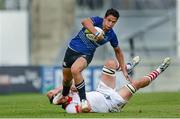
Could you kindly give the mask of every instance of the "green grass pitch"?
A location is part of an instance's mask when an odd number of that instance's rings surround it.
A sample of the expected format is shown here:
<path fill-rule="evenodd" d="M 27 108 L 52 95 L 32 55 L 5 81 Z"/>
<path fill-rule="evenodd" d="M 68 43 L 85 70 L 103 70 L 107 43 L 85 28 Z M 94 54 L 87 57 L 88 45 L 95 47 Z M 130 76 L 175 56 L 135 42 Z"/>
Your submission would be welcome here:
<path fill-rule="evenodd" d="M 117 113 L 94 113 L 72 114 L 68 114 L 63 111 L 59 106 L 54 105 L 50 105 L 48 100 L 46 96 L 41 94 L 22 94 L 4 95 L 0 95 L 0 118 L 53 118 L 125 118 L 137 118 L 141 117 L 146 118 L 180 118 L 180 92 L 175 92 L 171 93 L 165 92 L 163 93 L 138 93 L 134 95 L 134 96 L 129 102 L 123 109 L 121 112 Z"/>

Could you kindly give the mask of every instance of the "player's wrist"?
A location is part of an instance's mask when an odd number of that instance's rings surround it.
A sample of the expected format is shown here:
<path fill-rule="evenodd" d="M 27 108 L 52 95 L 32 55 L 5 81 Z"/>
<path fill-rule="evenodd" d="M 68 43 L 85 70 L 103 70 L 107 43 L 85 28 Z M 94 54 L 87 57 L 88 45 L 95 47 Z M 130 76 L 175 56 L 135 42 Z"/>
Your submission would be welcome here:
<path fill-rule="evenodd" d="M 95 38 L 99 36 L 100 34 L 101 33 L 97 31 L 95 34 Z"/>

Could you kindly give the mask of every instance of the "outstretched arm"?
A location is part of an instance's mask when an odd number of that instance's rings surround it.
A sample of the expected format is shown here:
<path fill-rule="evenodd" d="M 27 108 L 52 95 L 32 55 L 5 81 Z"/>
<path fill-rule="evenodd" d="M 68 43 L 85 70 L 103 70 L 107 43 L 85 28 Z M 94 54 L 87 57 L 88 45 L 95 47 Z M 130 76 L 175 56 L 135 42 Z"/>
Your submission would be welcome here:
<path fill-rule="evenodd" d="M 130 76 L 129 78 L 126 68 L 124 57 L 122 50 L 118 47 L 116 47 L 115 49 L 114 47 L 115 54 L 118 61 L 120 67 L 124 75 L 127 80 L 130 80 Z"/>
<path fill-rule="evenodd" d="M 159 67 L 148 74 L 142 77 L 137 80 L 132 80 L 132 82 L 126 85 L 120 89 L 119 94 L 124 100 L 128 101 L 132 96 L 138 89 L 143 88 L 147 86 L 159 76 L 170 64 L 170 58 L 168 57 L 164 59 L 162 63 L 158 66 Z"/>

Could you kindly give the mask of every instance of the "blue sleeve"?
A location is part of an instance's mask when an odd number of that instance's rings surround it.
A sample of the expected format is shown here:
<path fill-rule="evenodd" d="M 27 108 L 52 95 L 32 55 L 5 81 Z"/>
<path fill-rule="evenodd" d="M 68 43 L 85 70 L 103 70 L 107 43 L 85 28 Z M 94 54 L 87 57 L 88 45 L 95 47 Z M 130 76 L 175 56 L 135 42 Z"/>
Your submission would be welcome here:
<path fill-rule="evenodd" d="M 96 16 L 94 17 L 90 17 L 95 27 L 96 26 L 102 25 L 103 21 L 103 18 Z"/>
<path fill-rule="evenodd" d="M 111 46 L 115 48 L 118 47 L 118 43 L 119 45 L 117 37 L 115 33 L 112 34 L 112 39 L 110 41 Z"/>

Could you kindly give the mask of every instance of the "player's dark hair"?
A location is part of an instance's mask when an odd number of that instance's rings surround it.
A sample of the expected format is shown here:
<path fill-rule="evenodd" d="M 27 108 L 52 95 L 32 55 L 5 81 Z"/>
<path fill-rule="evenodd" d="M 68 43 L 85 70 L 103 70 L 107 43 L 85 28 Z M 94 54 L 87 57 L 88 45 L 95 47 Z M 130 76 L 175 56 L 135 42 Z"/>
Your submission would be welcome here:
<path fill-rule="evenodd" d="M 119 13 L 116 9 L 112 8 L 111 8 L 107 10 L 105 14 L 105 17 L 109 16 L 110 15 L 111 15 L 117 18 L 118 19 L 120 15 L 119 14 Z"/>

